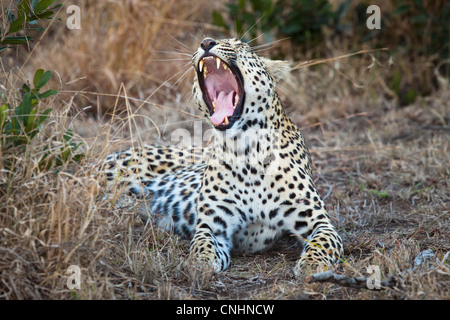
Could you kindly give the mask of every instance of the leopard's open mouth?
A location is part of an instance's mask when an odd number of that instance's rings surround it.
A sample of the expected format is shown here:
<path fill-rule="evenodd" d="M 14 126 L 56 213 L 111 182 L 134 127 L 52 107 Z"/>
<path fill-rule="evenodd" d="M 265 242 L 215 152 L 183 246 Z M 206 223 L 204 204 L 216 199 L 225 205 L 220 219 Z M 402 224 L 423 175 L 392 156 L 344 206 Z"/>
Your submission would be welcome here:
<path fill-rule="evenodd" d="M 241 115 L 245 95 L 242 75 L 237 67 L 229 65 L 215 55 L 208 53 L 199 60 L 197 67 L 197 72 L 199 84 L 203 94 L 203 98 L 209 109 L 210 115 L 210 120 L 217 129 L 222 130 L 229 129 Z"/>

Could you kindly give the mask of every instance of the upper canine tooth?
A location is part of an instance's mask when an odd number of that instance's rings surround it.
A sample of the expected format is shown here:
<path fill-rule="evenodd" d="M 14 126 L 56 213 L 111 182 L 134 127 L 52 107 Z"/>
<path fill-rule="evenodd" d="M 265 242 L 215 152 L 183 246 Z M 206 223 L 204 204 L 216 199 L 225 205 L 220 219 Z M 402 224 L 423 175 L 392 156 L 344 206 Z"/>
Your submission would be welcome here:
<path fill-rule="evenodd" d="M 204 63 L 204 62 L 203 58 L 201 61 L 200 59 L 199 66 L 199 71 L 202 72 Z"/>
<path fill-rule="evenodd" d="M 216 57 L 216 61 L 217 69 L 221 68 L 220 67 L 221 60 L 220 59 Z"/>

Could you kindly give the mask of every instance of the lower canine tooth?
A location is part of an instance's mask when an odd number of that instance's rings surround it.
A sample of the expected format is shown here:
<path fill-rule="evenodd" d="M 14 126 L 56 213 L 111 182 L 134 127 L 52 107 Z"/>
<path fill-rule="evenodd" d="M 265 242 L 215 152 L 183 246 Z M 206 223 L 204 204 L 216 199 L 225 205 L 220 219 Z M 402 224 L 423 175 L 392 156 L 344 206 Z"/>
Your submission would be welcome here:
<path fill-rule="evenodd" d="M 224 122 L 225 125 L 228 125 L 229 123 L 228 117 L 225 117 Z"/>

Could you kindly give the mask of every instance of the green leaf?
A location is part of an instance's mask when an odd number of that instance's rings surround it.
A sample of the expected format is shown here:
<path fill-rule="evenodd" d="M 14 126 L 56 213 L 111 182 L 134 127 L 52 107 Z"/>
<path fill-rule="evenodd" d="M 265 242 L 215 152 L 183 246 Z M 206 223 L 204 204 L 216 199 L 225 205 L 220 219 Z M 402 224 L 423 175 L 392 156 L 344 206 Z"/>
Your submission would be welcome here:
<path fill-rule="evenodd" d="M 20 44 L 24 44 L 32 40 L 32 38 L 27 36 L 14 36 L 12 37 L 8 37 L 1 41 L 2 44 L 13 44 L 15 45 Z"/>
<path fill-rule="evenodd" d="M 34 12 L 36 13 L 40 13 L 42 11 L 46 9 L 57 0 L 42 0 L 38 2 L 34 8 Z"/>
<path fill-rule="evenodd" d="M 17 119 L 22 122 L 24 126 L 27 126 L 29 118 L 29 116 L 31 113 L 33 108 L 31 95 L 28 91 L 27 93 L 25 93 L 21 104 L 15 109 L 15 114 L 17 115 Z"/>
<path fill-rule="evenodd" d="M 6 137 L 6 144 L 13 143 L 16 145 L 24 144 L 28 144 L 29 140 L 28 137 L 24 136 L 20 136 L 15 135 L 11 136 Z"/>
<path fill-rule="evenodd" d="M 35 113 L 36 115 L 37 111 L 36 109 L 33 109 L 27 117 L 27 123 L 25 127 L 25 133 L 31 137 L 32 139 L 37 132 L 34 133 L 33 131 L 34 131 L 36 127 L 36 123 L 35 122 L 36 118 Z"/>
<path fill-rule="evenodd" d="M 35 28 L 29 28 L 29 30 L 33 30 L 40 31 L 40 32 L 45 31 L 45 28 L 39 27 Z"/>
<path fill-rule="evenodd" d="M 34 15 L 28 18 L 30 19 L 26 20 L 29 22 L 41 19 L 45 19 L 50 17 L 52 16 L 54 12 L 52 11 L 47 11 L 37 14 Z"/>
<path fill-rule="evenodd" d="M 59 8 L 63 6 L 63 4 L 56 4 L 55 6 L 50 9 L 53 10 Z"/>
<path fill-rule="evenodd" d="M 53 95 L 58 95 L 58 91 L 53 89 L 49 89 L 51 90 L 46 91 L 43 93 L 38 94 L 37 97 L 42 100 L 43 99 Z"/>
<path fill-rule="evenodd" d="M 72 139 L 73 135 L 73 133 L 71 129 L 68 130 L 64 133 L 63 138 L 66 142 L 68 142 Z"/>
<path fill-rule="evenodd" d="M 33 83 L 36 89 L 38 90 L 41 88 L 50 80 L 51 76 L 51 71 L 42 72 L 44 71 L 41 69 L 39 69 L 35 74 L 35 79 L 34 77 Z M 36 74 L 38 74 L 38 79 L 36 79 Z M 38 73 L 39 71 L 39 75 Z M 36 80 L 38 81 L 35 81 Z"/>
<path fill-rule="evenodd" d="M 26 17 L 25 12 L 19 10 L 18 14 L 18 18 L 11 24 L 7 33 L 7 34 L 11 34 L 23 29 L 25 25 Z"/>
<path fill-rule="evenodd" d="M 388 193 L 387 192 L 383 192 L 378 190 L 372 189 L 373 190 L 368 190 L 368 192 L 376 195 L 380 197 L 386 198 L 384 197 L 389 197 Z"/>
<path fill-rule="evenodd" d="M 11 47 L 7 46 L 4 46 L 6 47 L 0 47 L 0 52 Z"/>
<path fill-rule="evenodd" d="M 44 71 L 43 69 L 39 69 L 35 72 L 33 80 L 33 84 L 35 88 L 38 88 L 38 84 L 42 78 L 43 74 L 44 76 Z"/>

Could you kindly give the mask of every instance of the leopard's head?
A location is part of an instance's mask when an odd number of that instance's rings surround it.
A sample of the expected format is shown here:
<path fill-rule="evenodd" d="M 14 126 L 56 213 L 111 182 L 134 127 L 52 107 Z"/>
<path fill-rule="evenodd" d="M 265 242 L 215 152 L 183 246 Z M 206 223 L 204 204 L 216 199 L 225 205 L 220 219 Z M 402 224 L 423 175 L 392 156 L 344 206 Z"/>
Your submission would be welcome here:
<path fill-rule="evenodd" d="M 207 37 L 201 42 L 200 46 L 194 54 L 192 61 L 195 72 L 193 92 L 194 96 L 197 100 L 200 110 L 219 132 L 230 129 L 244 130 L 253 124 L 257 124 L 271 113 L 275 112 L 273 104 L 276 95 L 275 88 L 277 81 L 287 75 L 291 69 L 286 61 L 274 61 L 260 57 L 256 54 L 248 44 L 236 39 L 215 40 Z"/>

